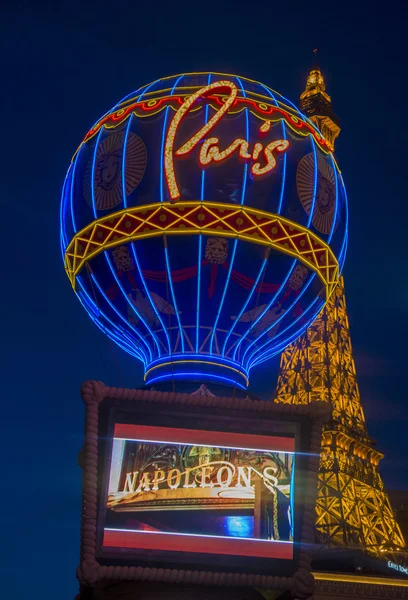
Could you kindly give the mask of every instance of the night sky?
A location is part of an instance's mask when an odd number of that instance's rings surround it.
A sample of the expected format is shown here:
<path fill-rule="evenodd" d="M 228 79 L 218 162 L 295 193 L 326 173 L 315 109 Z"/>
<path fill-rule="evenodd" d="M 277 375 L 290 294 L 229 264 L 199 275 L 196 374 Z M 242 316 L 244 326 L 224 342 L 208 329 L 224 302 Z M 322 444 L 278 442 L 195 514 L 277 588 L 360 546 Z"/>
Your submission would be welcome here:
<path fill-rule="evenodd" d="M 2 142 L 1 178 L 2 250 L 2 301 L 1 392 L 3 409 L 1 494 L 3 502 L 0 568 L 4 598 L 73 598 L 78 588 L 74 573 L 78 562 L 81 474 L 76 458 L 82 443 L 84 411 L 78 388 L 85 379 L 100 379 L 110 385 L 141 386 L 141 369 L 136 361 L 111 344 L 91 322 L 72 291 L 63 268 L 59 245 L 59 202 L 62 183 L 72 155 L 90 126 L 122 97 L 138 87 L 162 76 L 197 70 L 227 71 L 262 81 L 297 103 L 313 60 L 312 48 L 319 48 L 320 64 L 343 129 L 335 151 L 348 189 L 350 213 L 350 241 L 345 270 L 347 304 L 359 382 L 369 430 L 386 456 L 380 469 L 387 488 L 408 489 L 406 449 L 406 341 L 408 337 L 408 295 L 405 223 L 408 215 L 406 195 L 406 31 L 396 3 L 388 2 L 386 15 L 375 1 L 248 3 L 104 2 L 85 4 L 74 2 L 15 2 L 3 7 L 1 20 Z M 259 378 L 251 390 L 265 398 L 272 395 L 278 363 L 277 359 L 253 372 Z"/>

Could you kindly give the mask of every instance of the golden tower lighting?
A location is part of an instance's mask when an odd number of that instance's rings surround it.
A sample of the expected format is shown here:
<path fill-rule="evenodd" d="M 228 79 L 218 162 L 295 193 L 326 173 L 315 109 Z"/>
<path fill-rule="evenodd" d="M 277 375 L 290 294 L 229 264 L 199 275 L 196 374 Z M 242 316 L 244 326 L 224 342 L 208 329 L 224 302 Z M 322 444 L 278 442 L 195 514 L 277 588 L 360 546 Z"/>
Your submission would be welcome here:
<path fill-rule="evenodd" d="M 384 456 L 376 450 L 368 433 L 356 377 L 346 306 L 343 277 L 329 300 L 313 323 L 299 339 L 284 350 L 281 356 L 275 403 L 308 404 L 314 400 L 332 404 L 332 419 L 323 432 L 319 476 L 319 485 L 316 506 L 316 527 L 319 540 L 326 549 L 339 545 L 363 550 L 377 557 L 401 552 L 406 546 L 399 526 L 396 520 L 381 477 L 378 471 L 379 462 Z M 326 92 L 324 78 L 316 65 L 309 73 L 305 91 L 300 95 L 302 109 L 319 128 L 333 146 L 340 132 L 339 122 L 332 109 L 330 96 Z"/>

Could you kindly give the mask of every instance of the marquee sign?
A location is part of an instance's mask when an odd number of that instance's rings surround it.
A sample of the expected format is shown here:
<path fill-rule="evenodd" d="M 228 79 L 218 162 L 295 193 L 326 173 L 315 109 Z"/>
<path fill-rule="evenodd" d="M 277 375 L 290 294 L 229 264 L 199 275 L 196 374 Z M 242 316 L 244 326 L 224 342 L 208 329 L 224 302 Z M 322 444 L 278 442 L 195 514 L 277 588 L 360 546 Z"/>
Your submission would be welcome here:
<path fill-rule="evenodd" d="M 157 572 L 160 581 L 196 582 L 192 573 L 197 573 L 200 582 L 210 585 L 250 586 L 295 591 L 300 587 L 312 595 L 314 582 L 310 570 L 314 530 L 314 512 L 320 444 L 322 428 L 330 413 L 322 402 L 301 407 L 249 400 L 107 388 L 100 382 L 87 382 L 81 391 L 87 408 L 84 460 L 84 492 L 81 562 L 78 573 L 81 583 L 90 587 L 100 581 L 153 581 Z"/>
<path fill-rule="evenodd" d="M 293 481 L 294 437 L 275 437 L 219 432 L 204 432 L 174 428 L 115 424 L 103 545 L 113 547 L 130 547 L 173 548 L 175 535 L 185 535 L 183 545 L 189 545 L 191 552 L 208 551 L 209 543 L 214 553 L 232 553 L 273 558 L 293 558 Z M 233 542 L 246 539 L 247 544 Z"/>

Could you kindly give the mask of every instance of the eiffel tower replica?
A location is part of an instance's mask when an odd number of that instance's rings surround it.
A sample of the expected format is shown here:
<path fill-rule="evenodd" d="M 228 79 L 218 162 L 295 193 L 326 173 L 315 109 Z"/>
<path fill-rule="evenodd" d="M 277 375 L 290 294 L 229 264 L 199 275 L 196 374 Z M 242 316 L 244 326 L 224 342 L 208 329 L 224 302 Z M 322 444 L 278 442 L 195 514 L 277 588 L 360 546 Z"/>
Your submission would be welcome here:
<path fill-rule="evenodd" d="M 322 440 L 318 494 L 316 504 L 316 530 L 318 547 L 327 550 L 341 546 L 351 549 L 359 549 L 375 558 L 407 557 L 405 542 L 394 514 L 378 469 L 379 463 L 383 456 L 376 448 L 368 433 L 357 382 L 347 314 L 343 279 L 342 278 L 328 302 L 313 323 L 297 341 L 286 348 L 281 357 L 275 403 L 307 404 L 313 401 L 329 402 L 332 406 L 332 420 L 325 428 Z M 300 97 L 300 108 L 317 126 L 333 147 L 340 132 L 339 122 L 332 110 L 331 99 L 327 93 L 324 79 L 316 63 L 308 76 L 305 90 Z"/>

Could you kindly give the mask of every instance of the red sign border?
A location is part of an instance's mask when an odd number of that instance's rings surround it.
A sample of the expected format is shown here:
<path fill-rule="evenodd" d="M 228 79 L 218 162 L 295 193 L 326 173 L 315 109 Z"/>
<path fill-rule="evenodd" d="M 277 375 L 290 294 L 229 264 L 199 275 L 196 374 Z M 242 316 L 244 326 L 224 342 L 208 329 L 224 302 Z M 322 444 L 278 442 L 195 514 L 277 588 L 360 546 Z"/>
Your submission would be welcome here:
<path fill-rule="evenodd" d="M 123 439 L 149 441 L 153 442 L 158 441 L 208 446 L 222 446 L 228 448 L 232 448 L 260 450 L 265 450 L 273 452 L 289 452 L 293 453 L 295 450 L 295 442 L 294 438 L 283 436 L 273 436 L 252 434 L 238 433 L 227 431 L 217 431 L 197 430 L 181 428 L 175 428 L 134 424 L 129 424 L 115 423 L 114 432 L 114 437 Z"/>

